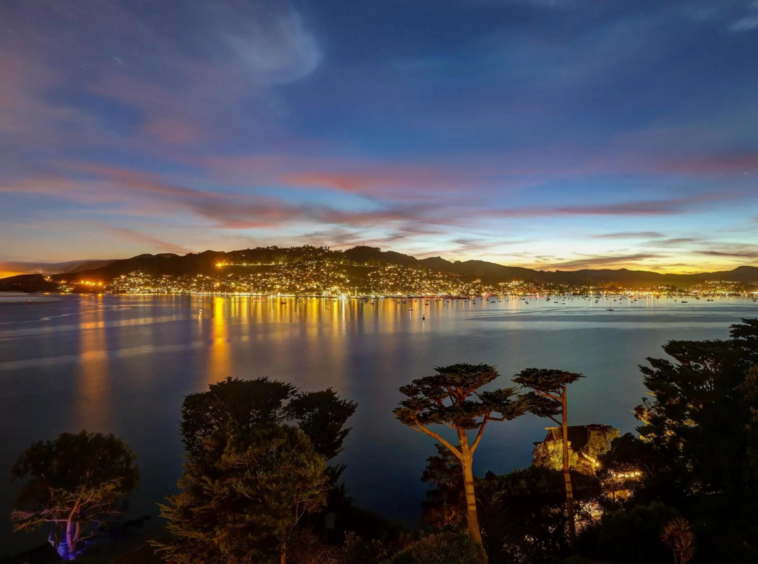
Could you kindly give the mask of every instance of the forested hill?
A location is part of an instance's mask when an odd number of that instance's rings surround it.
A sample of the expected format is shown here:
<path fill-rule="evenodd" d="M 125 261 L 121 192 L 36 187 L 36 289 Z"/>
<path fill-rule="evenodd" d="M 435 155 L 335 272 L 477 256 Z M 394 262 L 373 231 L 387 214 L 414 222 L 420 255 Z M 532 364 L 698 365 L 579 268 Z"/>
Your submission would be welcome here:
<path fill-rule="evenodd" d="M 389 265 L 401 265 L 409 268 L 430 270 L 469 279 L 479 279 L 488 284 L 518 280 L 546 283 L 575 284 L 619 284 L 627 287 L 661 285 L 684 287 L 707 281 L 716 280 L 758 284 L 758 267 L 743 266 L 730 271 L 681 275 L 623 269 L 613 270 L 542 271 L 519 267 L 507 266 L 481 260 L 451 261 L 438 257 L 419 259 L 409 255 L 367 246 L 359 246 L 343 251 L 319 247 L 304 246 L 287 248 L 271 247 L 224 252 L 208 251 L 181 256 L 168 253 L 154 255 L 146 254 L 127 259 L 113 261 L 94 269 L 53 275 L 51 282 L 75 282 L 81 280 L 94 279 L 109 282 L 117 277 L 137 271 L 152 275 L 168 275 L 177 276 L 202 274 L 213 275 L 218 274 L 219 267 L 282 265 L 306 261 L 316 261 L 338 265 L 358 265 L 379 267 Z M 37 275 L 27 275 L 0 280 L 0 290 L 22 289 L 30 284 L 36 291 L 44 288 L 44 277 Z"/>

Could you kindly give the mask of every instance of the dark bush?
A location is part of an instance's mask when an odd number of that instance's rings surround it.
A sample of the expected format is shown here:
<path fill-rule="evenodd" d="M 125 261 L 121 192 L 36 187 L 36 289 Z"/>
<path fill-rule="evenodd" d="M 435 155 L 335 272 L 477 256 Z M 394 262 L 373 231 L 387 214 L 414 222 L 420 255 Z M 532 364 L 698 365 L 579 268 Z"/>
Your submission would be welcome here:
<path fill-rule="evenodd" d="M 483 547 L 472 539 L 468 534 L 451 532 L 429 536 L 417 542 L 407 549 L 402 551 L 389 560 L 386 564 L 486 564 L 487 560 Z"/>

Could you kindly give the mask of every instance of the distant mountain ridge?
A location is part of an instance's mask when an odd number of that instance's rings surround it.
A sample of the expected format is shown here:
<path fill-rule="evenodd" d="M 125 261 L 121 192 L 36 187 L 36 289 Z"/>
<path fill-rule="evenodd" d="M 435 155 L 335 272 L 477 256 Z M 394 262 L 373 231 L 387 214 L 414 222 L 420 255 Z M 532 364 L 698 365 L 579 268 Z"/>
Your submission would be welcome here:
<path fill-rule="evenodd" d="M 17 290 L 27 286 L 39 290 L 63 281 L 99 280 L 107 283 L 120 276 L 137 271 L 152 275 L 169 275 L 176 276 L 201 274 L 214 275 L 219 273 L 218 264 L 223 264 L 234 272 L 235 265 L 255 266 L 278 265 L 307 260 L 330 261 L 335 263 L 374 266 L 398 265 L 418 269 L 425 269 L 470 279 L 479 279 L 488 284 L 520 280 L 533 282 L 577 285 L 586 284 L 617 284 L 629 287 L 659 285 L 670 285 L 684 287 L 699 283 L 718 280 L 751 284 L 758 283 L 758 267 L 742 266 L 730 271 L 689 274 L 663 274 L 654 272 L 623 269 L 612 269 L 565 271 L 546 271 L 503 265 L 480 260 L 450 261 L 441 257 L 419 258 L 393 251 L 383 251 L 378 247 L 359 246 L 343 251 L 305 246 L 288 248 L 268 247 L 225 252 L 211 251 L 192 253 L 182 256 L 170 253 L 139 255 L 128 259 L 105 261 L 101 264 L 83 263 L 51 277 L 53 282 L 46 282 L 41 275 L 23 275 L 0 280 L 0 290 Z"/>
<path fill-rule="evenodd" d="M 59 273 L 68 273 L 99 268 L 113 261 L 109 260 L 94 259 L 96 260 L 78 260 L 62 262 L 44 262 L 12 261 L 0 261 L 0 272 L 4 271 L 19 272 L 31 272 L 49 275 Z"/>

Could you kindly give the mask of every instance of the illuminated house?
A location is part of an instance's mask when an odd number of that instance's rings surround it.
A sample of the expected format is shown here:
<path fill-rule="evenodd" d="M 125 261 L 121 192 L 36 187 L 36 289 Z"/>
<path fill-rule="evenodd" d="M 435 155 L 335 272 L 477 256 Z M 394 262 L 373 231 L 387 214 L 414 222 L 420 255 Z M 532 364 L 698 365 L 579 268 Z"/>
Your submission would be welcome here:
<path fill-rule="evenodd" d="M 612 441 L 619 436 L 619 430 L 607 425 L 597 424 L 580 426 L 568 426 L 569 459 L 571 469 L 580 472 L 593 476 L 599 468 L 598 457 L 609 449 Z M 533 454 L 535 466 L 546 466 L 560 471 L 563 467 L 562 438 L 562 427 L 548 427 L 546 436 L 543 441 L 535 443 L 535 448 Z"/>

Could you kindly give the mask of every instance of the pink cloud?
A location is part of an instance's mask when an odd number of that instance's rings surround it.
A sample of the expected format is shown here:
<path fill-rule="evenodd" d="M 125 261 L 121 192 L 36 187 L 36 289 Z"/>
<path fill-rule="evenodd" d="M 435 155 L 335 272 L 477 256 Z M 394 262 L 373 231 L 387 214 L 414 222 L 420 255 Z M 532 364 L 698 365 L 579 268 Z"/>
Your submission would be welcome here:
<path fill-rule="evenodd" d="M 390 222 L 440 222 L 433 217 L 439 206 L 428 204 L 406 205 L 386 204 L 373 210 L 343 210 L 322 206 L 302 205 L 253 194 L 235 194 L 190 188 L 166 181 L 159 176 L 124 168 L 86 163 L 68 163 L 68 171 L 87 176 L 87 180 L 73 181 L 65 177 L 50 175 L 0 187 L 0 191 L 52 195 L 86 204 L 91 203 L 116 202 L 130 209 L 143 207 L 173 215 L 180 209 L 211 221 L 215 226 L 230 229 L 244 229 L 280 226 L 287 223 L 304 222 L 352 225 L 378 225 Z"/>
<path fill-rule="evenodd" d="M 448 188 L 462 188 L 463 179 L 459 173 L 447 170 L 442 170 L 438 167 L 410 166 L 400 166 L 389 164 L 380 169 L 369 168 L 352 172 L 322 171 L 305 172 L 289 174 L 285 173 L 280 176 L 280 180 L 287 185 L 319 187 L 327 188 L 349 192 L 372 193 L 379 191 L 386 192 L 390 189 L 405 188 L 423 189 Z"/>
<path fill-rule="evenodd" d="M 717 193 L 713 192 L 663 200 L 647 200 L 586 206 L 530 207 L 495 210 L 486 213 L 490 215 L 501 217 L 578 216 L 645 216 L 674 215 L 690 212 L 699 208 L 701 204 L 733 200 L 746 196 L 746 194 L 734 192 L 730 193 Z"/>
<path fill-rule="evenodd" d="M 758 171 L 758 153 L 743 153 L 739 154 L 694 155 L 683 158 L 676 158 L 661 162 L 655 167 L 657 171 L 689 175 L 732 175 Z"/>
<path fill-rule="evenodd" d="M 101 227 L 117 238 L 126 241 L 133 242 L 146 246 L 151 249 L 178 254 L 184 254 L 192 252 L 190 249 L 181 245 L 169 242 L 164 240 L 142 232 L 129 229 L 111 226 Z"/>

